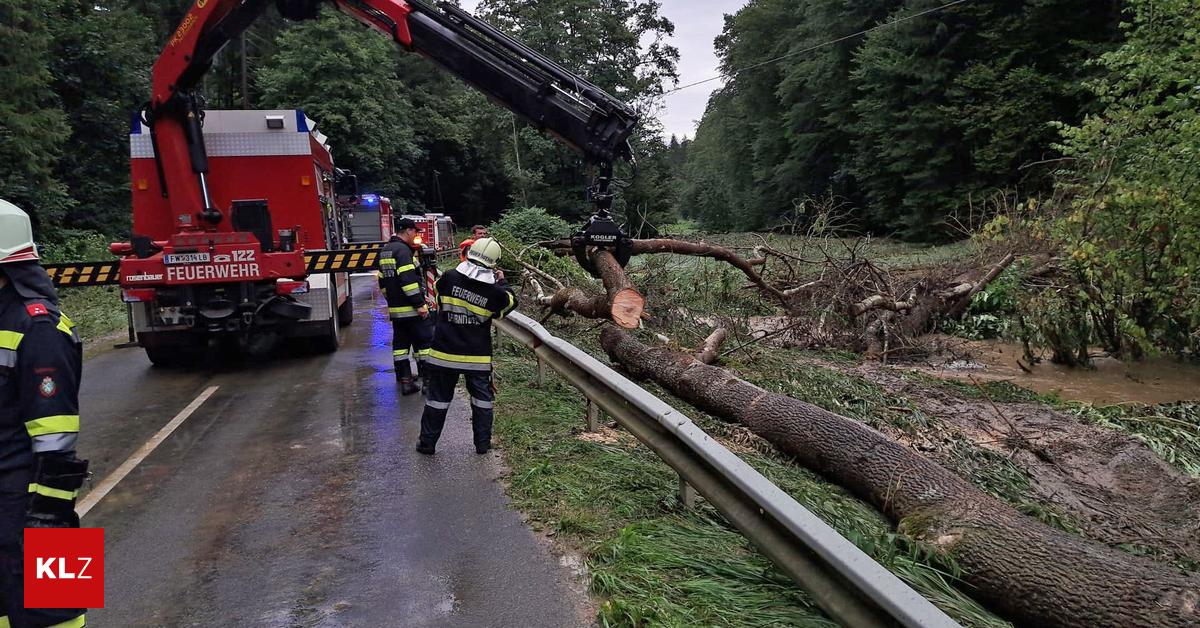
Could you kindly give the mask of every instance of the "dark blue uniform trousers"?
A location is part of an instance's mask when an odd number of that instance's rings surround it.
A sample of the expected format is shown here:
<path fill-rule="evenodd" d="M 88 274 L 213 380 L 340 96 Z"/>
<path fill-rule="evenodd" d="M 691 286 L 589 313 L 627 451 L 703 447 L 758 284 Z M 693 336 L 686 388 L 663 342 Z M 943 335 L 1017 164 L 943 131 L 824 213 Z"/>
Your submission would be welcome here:
<path fill-rule="evenodd" d="M 429 449 L 434 448 L 441 434 L 454 392 L 460 374 L 465 376 L 467 390 L 469 394 L 472 414 L 473 441 L 477 451 L 482 452 L 490 448 L 493 423 L 494 394 L 491 385 L 491 371 L 460 371 L 434 365 L 427 365 L 428 379 L 428 387 L 426 391 L 426 401 L 421 421 L 419 445 Z"/>

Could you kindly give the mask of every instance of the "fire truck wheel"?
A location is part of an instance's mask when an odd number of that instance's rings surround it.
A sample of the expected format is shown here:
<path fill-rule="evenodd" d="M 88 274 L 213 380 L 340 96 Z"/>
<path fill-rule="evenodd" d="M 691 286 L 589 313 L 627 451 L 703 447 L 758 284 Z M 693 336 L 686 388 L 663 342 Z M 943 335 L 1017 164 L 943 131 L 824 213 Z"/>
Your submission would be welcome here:
<path fill-rule="evenodd" d="M 336 352 L 340 346 L 340 326 L 336 309 L 334 309 L 324 326 L 324 333 L 313 338 L 313 343 L 317 351 L 321 353 L 329 353 Z"/>
<path fill-rule="evenodd" d="M 352 324 L 354 311 L 353 304 L 353 293 L 350 292 L 341 306 L 339 306 L 337 313 L 337 319 L 340 326 L 348 326 Z"/>

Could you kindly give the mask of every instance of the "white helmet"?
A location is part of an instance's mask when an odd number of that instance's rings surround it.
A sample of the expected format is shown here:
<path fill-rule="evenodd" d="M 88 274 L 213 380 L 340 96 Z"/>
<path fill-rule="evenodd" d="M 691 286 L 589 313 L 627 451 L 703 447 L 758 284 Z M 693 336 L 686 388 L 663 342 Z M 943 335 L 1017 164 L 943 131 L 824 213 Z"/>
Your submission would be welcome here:
<path fill-rule="evenodd" d="M 0 264 L 39 260 L 34 244 L 30 218 L 24 211 L 7 201 L 0 199 Z"/>
<path fill-rule="evenodd" d="M 488 237 L 476 240 L 469 248 L 467 252 L 467 260 L 471 261 L 490 269 L 494 269 L 500 260 L 502 252 L 500 244 L 493 238 Z"/>

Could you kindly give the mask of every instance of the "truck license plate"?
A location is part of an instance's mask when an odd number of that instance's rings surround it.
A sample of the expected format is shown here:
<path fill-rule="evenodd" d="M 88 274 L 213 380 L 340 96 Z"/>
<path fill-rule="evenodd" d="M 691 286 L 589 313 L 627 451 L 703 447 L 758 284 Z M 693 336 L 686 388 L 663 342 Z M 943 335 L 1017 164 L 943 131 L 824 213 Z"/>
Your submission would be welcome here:
<path fill-rule="evenodd" d="M 196 253 L 187 253 L 165 254 L 163 259 L 165 264 L 179 264 L 206 263 L 211 261 L 209 252 L 198 252 Z"/>

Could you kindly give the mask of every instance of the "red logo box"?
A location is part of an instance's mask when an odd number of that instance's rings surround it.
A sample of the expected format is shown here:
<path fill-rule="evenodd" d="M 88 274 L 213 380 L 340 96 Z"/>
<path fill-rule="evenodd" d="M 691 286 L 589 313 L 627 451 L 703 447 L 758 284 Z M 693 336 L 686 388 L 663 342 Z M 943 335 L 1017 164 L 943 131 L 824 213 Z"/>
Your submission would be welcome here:
<path fill-rule="evenodd" d="M 104 604 L 104 532 L 102 528 L 25 528 L 24 533 L 24 607 L 29 608 L 102 608 Z"/>

